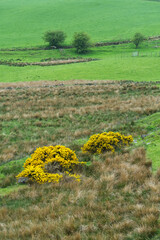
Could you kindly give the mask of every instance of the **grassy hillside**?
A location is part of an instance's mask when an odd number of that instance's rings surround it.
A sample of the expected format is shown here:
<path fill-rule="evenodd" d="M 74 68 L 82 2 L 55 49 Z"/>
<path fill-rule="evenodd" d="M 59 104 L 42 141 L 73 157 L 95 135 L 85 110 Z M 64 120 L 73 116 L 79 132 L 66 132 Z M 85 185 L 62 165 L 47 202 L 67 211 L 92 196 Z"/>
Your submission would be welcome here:
<path fill-rule="evenodd" d="M 148 159 L 149 158 L 153 160 L 153 171 L 158 170 L 156 169 L 160 167 L 160 112 L 159 112 L 157 113 L 156 113 L 141 119 L 137 121 L 136 125 L 142 129 L 143 129 L 143 134 L 136 139 L 135 141 L 135 145 L 138 146 L 144 146 L 147 152 Z"/>
<path fill-rule="evenodd" d="M 160 88 L 158 83 L 146 83 L 126 81 L 75 81 L 59 82 L 43 81 L 45 82 L 0 83 L 0 90 L 1 94 L 0 109 L 1 131 L 0 136 L 2 143 L 0 147 L 0 218 L 1 224 L 0 238 L 6 240 L 39 240 L 47 240 L 51 238 L 57 240 L 86 240 L 90 239 L 105 240 L 151 240 L 156 235 L 155 240 L 159 239 L 158 231 L 159 227 L 159 203 L 160 199 L 159 172 L 155 173 L 160 165 L 159 157 L 152 156 L 152 152 L 146 146 L 149 141 L 155 141 L 158 152 L 159 136 Z M 79 160 L 87 162 L 87 166 L 78 170 L 82 179 L 80 183 L 73 181 L 65 181 L 58 184 L 41 184 L 21 185 L 16 183 L 15 176 L 22 170 L 22 166 L 25 160 L 37 147 L 57 144 L 65 145 L 75 151 Z M 126 135 L 132 134 L 135 141 L 131 147 L 122 150 L 114 154 L 106 153 L 99 155 L 85 154 L 81 152 L 81 148 L 91 135 L 104 131 L 118 131 Z M 153 176 L 150 168 L 151 164 L 148 160 L 152 160 L 155 174 Z M 145 140 L 141 142 L 141 135 L 145 135 Z M 144 147 L 147 151 L 147 158 L 145 153 Z"/>
<path fill-rule="evenodd" d="M 73 33 L 80 31 L 85 31 L 90 34 L 94 42 L 103 41 L 125 39 L 131 38 L 135 32 L 139 31 L 140 32 L 147 36 L 160 34 L 159 26 L 160 18 L 159 11 L 160 13 L 160 4 L 158 1 L 136 0 L 114 0 L 116 1 L 108 0 L 79 0 L 81 1 L 73 0 L 53 0 L 0 0 L 0 14 L 1 18 L 0 27 L 0 48 L 28 46 L 35 46 L 44 44 L 42 37 L 43 33 L 48 30 L 57 29 L 64 30 L 68 36 L 66 43 L 70 43 Z"/>
<path fill-rule="evenodd" d="M 51 82 L 47 82 L 15 83 L 9 84 L 5 83 L 0 85 L 1 93 L 0 113 L 1 127 L 2 128 L 1 135 L 2 143 L 0 146 L 0 158 L 2 163 L 12 159 L 16 159 L 27 156 L 38 146 L 57 144 L 58 143 L 70 146 L 77 144 L 78 140 L 80 144 L 92 134 L 104 131 L 121 131 L 126 134 L 131 133 L 136 138 L 142 134 L 146 134 L 153 124 L 150 124 L 152 119 L 137 123 L 137 120 L 156 112 L 160 111 L 160 91 L 158 83 L 151 82 L 147 83 L 95 81 L 87 82 L 76 81 L 60 82 Z M 155 128 L 159 126 L 158 115 L 154 124 Z M 148 122 L 149 126 L 144 126 L 144 122 Z"/>
<path fill-rule="evenodd" d="M 68 35 L 65 44 L 71 43 L 74 32 L 85 31 L 91 36 L 92 42 L 102 42 L 129 39 L 137 32 L 142 32 L 146 37 L 160 35 L 160 0 L 154 0 L 32 0 L 0 0 L 0 141 L 0 239 L 7 240 L 98 240 L 160 240 L 160 213 L 159 209 L 160 197 L 160 70 L 160 38 L 143 42 L 137 50 L 132 43 L 99 47 L 92 47 L 86 54 L 78 55 L 73 48 L 45 50 L 42 35 L 48 30 L 64 30 Z M 23 164 L 39 146 L 63 145 L 75 151 L 79 161 L 86 162 L 80 167 L 76 167 L 72 173 L 80 174 L 81 181 L 77 182 L 70 178 L 65 178 L 58 183 L 37 184 L 30 181 L 26 184 L 17 183 L 16 177 L 23 169 Z M 110 131 L 119 132 L 125 135 L 132 135 L 134 140 L 131 145 L 121 149 L 116 149 L 115 153 L 106 152 L 99 154 L 82 153 L 82 147 L 88 140 L 91 135 Z M 48 66 L 38 66 L 33 64 L 48 64 L 56 60 L 74 60 L 81 59 L 94 59 L 94 61 L 66 65 Z M 49 173 L 62 174 L 61 167 L 45 165 L 46 169 Z M 23 67 L 13 66 L 20 63 Z M 26 49 L 33 46 L 38 48 Z"/>

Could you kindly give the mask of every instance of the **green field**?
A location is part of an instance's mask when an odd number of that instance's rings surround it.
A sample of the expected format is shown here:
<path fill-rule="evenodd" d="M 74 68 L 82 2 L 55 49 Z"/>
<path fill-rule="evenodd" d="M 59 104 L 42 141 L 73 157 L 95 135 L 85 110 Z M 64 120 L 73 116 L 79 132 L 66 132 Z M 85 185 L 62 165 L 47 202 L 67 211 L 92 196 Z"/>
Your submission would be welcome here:
<path fill-rule="evenodd" d="M 85 31 L 90 35 L 93 43 L 98 42 L 122 40 L 131 39 L 136 32 L 140 32 L 146 36 L 155 36 L 160 34 L 159 30 L 160 14 L 160 3 L 156 1 L 128 0 L 124 0 L 112 1 L 108 0 L 98 1 L 77 1 L 73 0 L 67 1 L 65 0 L 61 1 L 57 0 L 53 1 L 49 0 L 45 1 L 41 0 L 25 1 L 15 0 L 11 1 L 8 0 L 0 2 L 0 13 L 1 17 L 0 30 L 0 49 L 7 48 L 41 46 L 45 44 L 42 38 L 43 34 L 48 30 L 64 30 L 68 36 L 65 43 L 70 45 L 74 32 Z M 73 49 L 65 49 L 63 53 L 58 50 L 38 50 L 16 51 L 0 51 L 0 60 L 6 60 L 12 62 L 34 62 L 52 58 L 90 57 L 100 59 L 98 61 L 76 64 L 44 67 L 36 66 L 28 66 L 23 68 L 0 65 L 0 82 L 38 81 L 39 80 L 64 80 L 83 79 L 90 80 L 99 79 L 147 81 L 160 81 L 160 72 L 159 68 L 160 62 L 160 40 L 143 43 L 138 50 L 140 57 L 132 57 L 133 52 L 137 51 L 133 44 L 126 44 L 119 46 L 97 47 L 92 49 L 88 54 L 78 56 Z"/>
<path fill-rule="evenodd" d="M 0 51 L 0 60 L 4 60 L 14 62 L 35 62 L 54 58 L 54 59 L 75 57 L 94 58 L 98 59 L 97 61 L 82 63 L 66 65 L 52 66 L 40 67 L 42 66 L 32 66 L 20 67 L 8 66 L 0 65 L 0 82 L 12 82 L 27 81 L 50 80 L 66 80 L 81 79 L 92 80 L 96 79 L 99 80 L 103 79 L 118 80 L 150 81 L 160 81 L 160 49 L 155 47 L 160 44 L 159 39 L 158 41 L 148 42 L 144 42 L 138 50 L 140 56 L 136 57 L 131 56 L 136 51 L 133 44 L 127 44 L 115 46 L 109 46 L 92 48 L 88 54 L 78 56 L 73 49 L 65 49 L 63 54 L 58 50 L 39 50 L 17 51 Z"/>
<path fill-rule="evenodd" d="M 151 36 L 160 35 L 159 25 L 160 19 L 160 3 L 156 1 L 138 0 L 114 0 L 116 1 L 108 0 L 79 0 L 81 1 L 73 0 L 45 0 L 0 0 L 0 14 L 1 18 L 0 27 L 0 48 L 22 47 L 44 45 L 42 38 L 43 34 L 48 30 L 64 30 L 68 36 L 66 43 L 70 43 L 74 32 L 85 31 L 91 36 L 93 42 L 126 39 L 130 39 L 137 31 L 142 33 L 147 36 Z"/>
<path fill-rule="evenodd" d="M 160 169 L 160 112 L 159 112 L 146 117 L 141 119 L 137 121 L 136 125 L 140 127 L 145 131 L 146 131 L 144 135 L 143 133 L 141 137 L 140 135 L 135 141 L 136 142 L 135 145 L 138 146 L 144 146 L 147 152 L 147 157 L 153 161 L 153 171 L 156 171 L 159 167 Z"/>

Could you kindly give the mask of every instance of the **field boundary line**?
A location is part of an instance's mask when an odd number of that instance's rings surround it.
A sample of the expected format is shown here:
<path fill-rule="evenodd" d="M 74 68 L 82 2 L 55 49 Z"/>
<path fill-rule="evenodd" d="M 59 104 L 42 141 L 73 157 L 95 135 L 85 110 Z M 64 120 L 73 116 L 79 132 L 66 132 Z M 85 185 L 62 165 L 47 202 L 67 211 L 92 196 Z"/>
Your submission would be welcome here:
<path fill-rule="evenodd" d="M 0 65 L 17 66 L 17 67 L 32 66 L 47 66 L 62 65 L 66 64 L 79 63 L 95 61 L 100 60 L 98 59 L 87 58 L 85 59 L 69 59 L 63 60 L 65 59 L 61 60 L 55 60 L 43 62 L 16 62 L 4 61 L 0 61 Z"/>
<path fill-rule="evenodd" d="M 66 49 L 70 49 L 74 47 L 71 45 L 67 45 L 65 46 L 60 47 L 62 48 L 57 48 L 53 46 L 54 47 L 33 47 L 23 48 L 25 47 L 19 48 L 20 47 L 14 48 L 5 48 L 0 49 L 0 51 L 21 51 L 36 50 L 34 51 L 43 50 L 53 50 L 60 49 L 58 50 L 63 49 L 61 50 Z M 92 46 L 93 47 L 110 46 L 111 45 L 118 45 L 130 43 L 134 42 L 131 40 L 122 40 L 122 41 L 101 42 L 93 43 Z M 144 38 L 145 41 L 149 41 L 160 40 L 160 35 L 156 36 L 155 36 Z"/>

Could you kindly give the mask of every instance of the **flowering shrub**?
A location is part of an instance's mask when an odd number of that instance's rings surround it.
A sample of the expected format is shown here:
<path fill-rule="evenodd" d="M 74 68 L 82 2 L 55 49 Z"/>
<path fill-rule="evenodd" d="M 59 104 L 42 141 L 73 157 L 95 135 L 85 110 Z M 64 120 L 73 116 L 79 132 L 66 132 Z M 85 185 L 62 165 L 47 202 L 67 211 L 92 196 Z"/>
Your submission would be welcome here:
<path fill-rule="evenodd" d="M 21 173 L 17 175 L 17 178 L 24 177 L 28 177 L 31 181 L 40 183 L 40 184 L 48 182 L 59 182 L 61 178 L 62 179 L 64 174 L 76 179 L 78 181 L 80 180 L 80 176 L 75 174 L 73 174 L 73 171 L 75 166 L 80 164 L 84 164 L 83 162 L 79 162 L 77 158 L 75 153 L 70 149 L 63 146 L 58 145 L 56 146 L 52 146 L 39 148 L 35 150 L 35 151 L 31 156 L 31 158 L 28 158 L 24 164 L 24 169 Z"/>
<path fill-rule="evenodd" d="M 123 147 L 124 146 L 128 146 L 132 141 L 133 143 L 133 138 L 131 135 L 127 136 L 125 136 L 121 134 L 118 132 L 104 132 L 104 133 L 92 135 L 86 144 L 82 147 L 82 151 L 85 152 L 96 153 L 100 154 L 106 151 L 107 151 L 115 152 L 116 149 L 119 149 Z"/>

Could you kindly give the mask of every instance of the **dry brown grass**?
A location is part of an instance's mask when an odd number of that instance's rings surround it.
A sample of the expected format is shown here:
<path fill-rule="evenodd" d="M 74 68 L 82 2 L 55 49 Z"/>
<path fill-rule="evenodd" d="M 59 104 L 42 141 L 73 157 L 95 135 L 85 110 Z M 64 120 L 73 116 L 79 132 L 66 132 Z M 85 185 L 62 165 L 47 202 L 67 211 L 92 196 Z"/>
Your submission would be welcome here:
<path fill-rule="evenodd" d="M 16 62 L 4 61 L 0 61 L 0 65 L 17 66 L 17 67 L 34 66 L 36 65 L 41 66 L 49 66 L 58 65 L 71 64 L 75 63 L 88 62 L 97 60 L 99 59 L 85 58 L 73 59 L 75 58 L 71 59 L 61 59 L 53 60 L 42 62 Z"/>
<path fill-rule="evenodd" d="M 107 154 L 102 156 L 101 160 L 93 162 L 93 165 L 87 170 L 82 170 L 82 179 L 81 183 L 71 182 L 65 182 L 58 184 L 54 184 L 39 186 L 35 185 L 31 186 L 27 189 L 13 193 L 4 201 L 4 206 L 0 210 L 0 239 L 9 240 L 27 240 L 32 239 L 37 240 L 60 239 L 68 240 L 72 239 L 76 240 L 81 239 L 86 240 L 90 239 L 117 240 L 146 240 L 155 234 L 159 226 L 158 220 L 159 216 L 160 188 L 160 183 L 156 177 L 152 176 L 150 166 L 146 165 L 146 159 L 144 149 L 138 149 L 131 153 L 115 154 L 116 155 Z M 5 201 L 7 204 L 12 201 L 17 202 L 24 202 L 24 206 L 18 207 L 15 209 L 5 207 Z M 90 171 L 89 177 L 86 176 L 87 171 Z M 27 208 L 26 201 L 30 204 Z"/>
<path fill-rule="evenodd" d="M 19 83 L 0 83 L 0 135 L 2 144 L 0 146 L 0 161 L 2 162 L 25 156 L 31 154 L 36 147 L 51 144 L 65 144 L 70 145 L 75 138 L 87 137 L 93 133 L 102 131 L 118 129 L 132 121 L 140 117 L 160 110 L 160 92 L 159 87 L 152 83 L 115 82 L 111 81 L 69 81 L 65 82 L 53 81 L 39 81 L 41 82 Z"/>
<path fill-rule="evenodd" d="M 31 185 L 19 191 L 14 192 L 8 196 L 0 198 L 0 239 L 7 240 L 86 240 L 90 239 L 105 240 L 148 240 L 154 235 L 159 227 L 160 179 L 160 172 L 153 176 L 151 170 L 151 162 L 147 161 L 144 149 L 135 150 L 130 153 L 126 150 L 118 154 L 104 154 L 98 158 L 80 153 L 81 142 L 91 134 L 109 130 L 118 130 L 126 133 L 139 134 L 138 130 L 134 126 L 134 121 L 141 117 L 160 110 L 160 90 L 157 83 L 145 83 L 98 81 L 78 81 L 56 82 L 42 81 L 44 82 L 18 83 L 0 83 L 0 136 L 1 140 L 0 151 L 0 161 L 3 162 L 28 155 L 33 152 L 35 148 L 45 145 L 65 144 L 75 150 L 81 160 L 89 159 L 94 161 L 90 167 L 76 170 L 82 175 L 82 181 L 79 183 L 66 180 L 59 184 Z M 12 181 L 13 175 L 11 174 L 3 181 L 6 186 Z M 81 141 L 78 145 L 76 141 Z"/>

